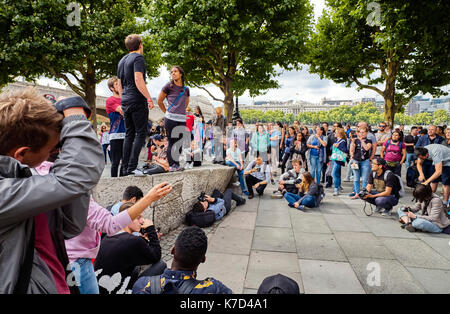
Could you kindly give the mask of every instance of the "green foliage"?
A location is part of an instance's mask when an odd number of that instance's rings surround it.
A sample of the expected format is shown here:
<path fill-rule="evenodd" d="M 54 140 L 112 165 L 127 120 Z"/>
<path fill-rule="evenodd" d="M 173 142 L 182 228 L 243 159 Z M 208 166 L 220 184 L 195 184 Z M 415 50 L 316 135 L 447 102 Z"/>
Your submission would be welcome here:
<path fill-rule="evenodd" d="M 35 79 L 41 76 L 54 77 L 66 83 L 78 94 L 86 99 L 93 109 L 95 105 L 95 85 L 113 75 L 117 75 L 117 65 L 121 57 L 127 53 L 124 43 L 125 37 L 132 33 L 143 33 L 148 26 L 144 19 L 136 19 L 143 16 L 143 7 L 149 1 L 133 0 L 80 0 L 74 1 L 81 6 L 80 15 L 80 26 L 68 26 L 67 17 L 74 11 L 66 9 L 71 0 L 0 0 L 0 86 L 8 83 L 18 76 L 22 76 L 29 80 Z M 146 38 L 145 42 L 149 47 L 145 52 L 147 60 L 147 76 L 152 77 L 158 75 L 160 53 L 151 38 Z M 77 84 L 72 84 L 71 77 L 75 78 Z"/>
<path fill-rule="evenodd" d="M 423 0 L 419 1 L 383 0 L 378 1 L 368 0 L 327 0 L 328 9 L 321 17 L 316 26 L 316 30 L 307 45 L 309 53 L 307 62 L 310 66 L 310 73 L 317 73 L 323 78 L 331 79 L 337 83 L 343 83 L 349 86 L 356 84 L 358 89 L 367 88 L 375 91 L 385 98 L 385 118 L 393 122 L 395 112 L 400 112 L 409 99 L 420 92 L 439 96 L 446 93 L 441 87 L 450 84 L 450 59 L 448 53 L 450 42 L 448 22 L 448 14 L 450 10 L 450 2 L 442 0 L 432 1 Z M 368 9 L 370 2 L 380 6 L 380 24 L 371 26 L 366 20 L 373 12 Z M 382 83 L 386 86 L 382 91 L 376 86 Z"/>
<path fill-rule="evenodd" d="M 225 102 L 226 115 L 230 116 L 234 108 L 233 95 L 242 95 L 246 90 L 253 97 L 262 93 L 268 89 L 279 87 L 275 78 L 278 74 L 275 69 L 275 64 L 284 69 L 298 68 L 305 54 L 305 40 L 309 36 L 312 25 L 312 7 L 308 0 L 251 0 L 247 1 L 229 0 L 205 0 L 201 1 L 183 0 L 154 0 L 147 15 L 151 23 L 151 30 L 159 39 L 158 43 L 164 53 L 164 60 L 169 65 L 179 64 L 185 71 L 188 84 L 201 88 L 207 84 L 214 84 L 222 91 L 224 98 L 220 99 L 210 94 L 214 100 Z"/>
<path fill-rule="evenodd" d="M 438 125 L 439 124 L 447 124 L 450 120 L 450 113 L 443 109 L 439 109 L 433 112 L 433 123 Z"/>

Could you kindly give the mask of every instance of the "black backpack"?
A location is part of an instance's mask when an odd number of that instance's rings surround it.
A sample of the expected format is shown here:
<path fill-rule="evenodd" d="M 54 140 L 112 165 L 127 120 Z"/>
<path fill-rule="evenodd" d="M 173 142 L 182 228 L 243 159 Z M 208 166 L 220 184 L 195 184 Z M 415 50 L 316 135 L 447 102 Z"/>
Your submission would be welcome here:
<path fill-rule="evenodd" d="M 187 280 L 184 280 L 181 284 L 179 288 L 174 287 L 177 294 L 191 294 L 191 293 L 195 287 L 196 286 L 201 282 L 193 278 L 191 278 Z M 161 279 L 162 275 L 152 276 L 150 278 L 150 288 L 151 294 L 162 294 Z"/>
<path fill-rule="evenodd" d="M 317 200 L 318 204 L 317 205 L 318 207 L 325 196 L 325 192 L 324 188 L 322 184 L 318 184 L 318 190 L 319 192 Z"/>
<path fill-rule="evenodd" d="M 414 166 L 410 166 L 407 170 L 406 177 L 406 182 L 407 186 L 411 188 L 415 188 L 418 182 L 419 173 L 416 165 L 412 165 Z"/>
<path fill-rule="evenodd" d="M 193 212 L 191 209 L 186 215 L 186 223 L 189 227 L 194 225 L 203 228 L 211 226 L 215 221 L 215 212 L 211 210 L 208 210 L 204 212 Z"/>

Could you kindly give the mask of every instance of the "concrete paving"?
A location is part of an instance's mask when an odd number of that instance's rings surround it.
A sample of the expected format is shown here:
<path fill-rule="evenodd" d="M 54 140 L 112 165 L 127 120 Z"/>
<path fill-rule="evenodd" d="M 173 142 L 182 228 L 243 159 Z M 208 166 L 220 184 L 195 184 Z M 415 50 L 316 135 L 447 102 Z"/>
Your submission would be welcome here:
<path fill-rule="evenodd" d="M 356 294 L 366 293 L 375 294 L 406 293 L 411 294 L 436 293 L 450 293 L 450 236 L 441 234 L 410 233 L 400 228 L 396 215 L 387 218 L 376 213 L 369 217 L 365 215 L 362 209 L 363 203 L 359 200 L 350 200 L 347 195 L 351 188 L 349 183 L 344 183 L 345 193 L 339 196 L 332 196 L 331 189 L 326 189 L 326 196 L 320 208 L 300 211 L 288 207 L 284 199 L 271 199 L 270 195 L 275 186 L 269 186 L 262 197 L 256 197 L 231 212 L 209 232 L 209 246 L 207 254 L 207 262 L 199 267 L 199 277 L 213 277 L 221 281 L 236 293 L 254 294 L 265 277 L 280 273 L 290 277 L 298 283 L 302 293 L 313 294 L 333 293 Z M 399 205 L 406 203 L 412 198 L 408 194 Z"/>
<path fill-rule="evenodd" d="M 351 190 L 351 183 L 343 182 L 345 192 L 338 196 L 332 196 L 332 189 L 326 189 L 326 195 L 319 209 L 309 209 L 301 211 L 288 207 L 285 199 L 271 199 L 272 190 L 277 187 L 271 184 L 267 187 L 264 195 L 247 201 L 246 205 L 237 207 L 221 220 L 210 227 L 204 229 L 208 237 L 208 249 L 205 263 L 200 265 L 198 271 L 198 278 L 213 277 L 224 283 L 235 293 L 254 294 L 265 277 L 280 273 L 294 279 L 299 285 L 301 293 L 314 294 L 333 293 L 358 294 L 381 294 L 400 293 L 405 294 L 450 293 L 450 236 L 443 234 L 411 233 L 400 228 L 396 215 L 384 217 L 377 213 L 369 217 L 364 214 L 362 200 L 351 200 L 347 195 Z M 161 243 L 164 259 L 170 268 L 171 260 L 170 249 L 173 245 L 177 235 L 187 226 L 182 226 L 163 237 Z M 394 209 L 404 204 L 411 204 L 411 189 L 407 188 L 407 194 Z M 239 187 L 233 186 L 234 191 L 239 192 Z"/>

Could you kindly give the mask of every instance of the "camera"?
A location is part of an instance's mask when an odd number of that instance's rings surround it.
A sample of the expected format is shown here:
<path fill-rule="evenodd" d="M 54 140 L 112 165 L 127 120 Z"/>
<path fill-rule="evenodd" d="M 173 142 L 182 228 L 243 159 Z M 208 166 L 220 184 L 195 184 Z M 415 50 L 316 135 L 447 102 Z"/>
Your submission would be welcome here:
<path fill-rule="evenodd" d="M 200 196 L 196 199 L 198 199 L 198 201 L 202 202 L 206 201 L 206 199 L 205 194 L 206 196 L 205 192 L 201 192 Z"/>
<path fill-rule="evenodd" d="M 303 181 L 300 179 L 295 179 L 294 182 L 295 185 L 299 184 Z"/>
<path fill-rule="evenodd" d="M 362 199 L 367 195 L 370 193 L 365 189 L 364 189 L 362 190 L 358 193 L 358 196 Z"/>

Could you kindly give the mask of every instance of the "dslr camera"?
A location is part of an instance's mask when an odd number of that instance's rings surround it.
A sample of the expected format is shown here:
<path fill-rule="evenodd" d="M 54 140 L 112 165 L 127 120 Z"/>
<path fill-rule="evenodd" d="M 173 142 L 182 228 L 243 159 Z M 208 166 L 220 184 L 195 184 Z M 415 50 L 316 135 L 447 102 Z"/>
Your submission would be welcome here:
<path fill-rule="evenodd" d="M 198 201 L 202 202 L 206 201 L 206 196 L 205 198 L 206 193 L 205 192 L 201 192 L 200 196 L 196 199 L 198 199 Z"/>
<path fill-rule="evenodd" d="M 365 189 L 361 190 L 358 194 L 358 196 L 362 199 L 367 195 L 370 193 L 366 190 L 368 189 Z"/>
<path fill-rule="evenodd" d="M 300 179 L 295 179 L 294 182 L 295 185 L 300 184 L 301 184 L 302 180 Z"/>

